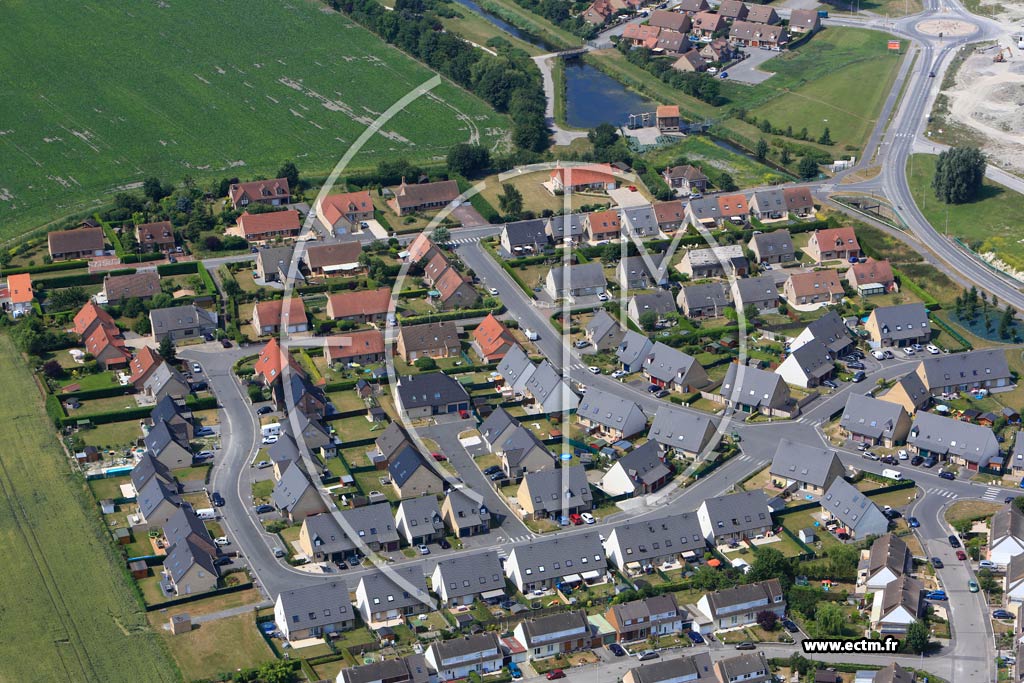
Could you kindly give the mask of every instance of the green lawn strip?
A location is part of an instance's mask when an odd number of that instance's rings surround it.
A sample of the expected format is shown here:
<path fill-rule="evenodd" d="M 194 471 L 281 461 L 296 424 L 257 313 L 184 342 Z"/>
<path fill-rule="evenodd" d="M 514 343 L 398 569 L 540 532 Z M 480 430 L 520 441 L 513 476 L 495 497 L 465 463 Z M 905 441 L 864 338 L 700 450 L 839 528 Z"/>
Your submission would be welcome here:
<path fill-rule="evenodd" d="M 248 613 L 211 621 L 194 626 L 192 631 L 186 634 L 172 635 L 161 628 L 166 621 L 165 615 L 153 615 L 154 626 L 159 628 L 167 646 L 177 661 L 186 680 L 209 680 L 222 674 L 240 669 L 246 669 L 274 660 L 273 654 L 257 628 L 254 613 Z"/>
<path fill-rule="evenodd" d="M 77 433 L 85 445 L 90 445 L 99 448 L 117 449 L 134 445 L 143 435 L 138 419 L 129 421 L 106 423 Z"/>
<path fill-rule="evenodd" d="M 548 42 L 564 48 L 577 47 L 583 44 L 583 39 L 557 26 L 545 18 L 521 7 L 512 0 L 480 0 L 479 4 L 482 8 L 499 16 L 515 26 L 524 30 L 531 34 L 541 36 Z"/>

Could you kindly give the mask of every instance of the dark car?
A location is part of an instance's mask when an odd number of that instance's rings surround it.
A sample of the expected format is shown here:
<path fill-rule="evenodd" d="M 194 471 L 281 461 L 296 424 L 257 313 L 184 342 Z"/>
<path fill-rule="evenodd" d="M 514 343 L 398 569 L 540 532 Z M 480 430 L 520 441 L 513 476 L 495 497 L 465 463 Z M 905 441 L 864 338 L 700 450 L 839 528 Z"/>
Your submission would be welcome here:
<path fill-rule="evenodd" d="M 939 473 L 939 477 L 946 480 L 955 480 L 955 474 L 949 471 L 943 471 Z"/>
<path fill-rule="evenodd" d="M 659 398 L 663 398 L 667 397 L 670 393 L 668 390 L 662 389 L 655 393 L 655 397 Z"/>
<path fill-rule="evenodd" d="M 255 507 L 256 514 L 262 514 L 269 513 L 274 511 L 274 506 L 267 504 L 262 504 Z"/>
<path fill-rule="evenodd" d="M 925 460 L 921 455 L 916 455 L 911 458 L 910 464 L 913 466 L 919 466 Z"/>
<path fill-rule="evenodd" d="M 505 473 L 500 471 L 490 475 L 489 478 L 490 481 L 497 481 L 505 478 Z"/>
<path fill-rule="evenodd" d="M 226 339 L 221 339 L 221 344 L 223 348 L 231 348 L 232 344 L 230 340 Z"/>
<path fill-rule="evenodd" d="M 657 392 L 662 388 L 655 384 L 650 384 L 647 389 L 652 394 Z"/>
<path fill-rule="evenodd" d="M 701 634 L 695 631 L 688 631 L 687 634 L 688 638 L 695 644 L 703 644 L 705 641 Z"/>
<path fill-rule="evenodd" d="M 789 619 L 782 619 L 781 623 L 784 629 L 790 633 L 796 633 L 800 630 L 793 621 Z"/>
<path fill-rule="evenodd" d="M 451 544 L 445 539 L 443 538 L 438 541 L 439 546 L 443 549 L 451 549 Z"/>
<path fill-rule="evenodd" d="M 220 566 L 229 565 L 233 563 L 233 561 L 231 557 L 222 556 L 217 558 L 213 561 L 214 566 Z"/>
<path fill-rule="evenodd" d="M 865 370 L 865 365 L 858 360 L 847 361 L 847 368 L 855 370 Z"/>
<path fill-rule="evenodd" d="M 617 643 L 611 643 L 608 648 L 616 657 L 620 657 L 625 655 L 626 653 L 625 649 Z"/>
<path fill-rule="evenodd" d="M 996 619 L 1014 619 L 1013 615 L 1008 611 L 1004 609 L 998 609 L 993 611 L 992 617 Z"/>
<path fill-rule="evenodd" d="M 273 408 L 269 406 L 262 406 L 256 411 L 258 415 L 265 415 L 273 412 Z"/>
<path fill-rule="evenodd" d="M 1007 496 L 1004 500 L 1004 504 L 1010 504 L 1015 500 L 1015 496 Z"/>
<path fill-rule="evenodd" d="M 343 561 L 336 561 L 335 563 L 336 567 L 340 570 L 346 570 L 348 567 L 347 563 Z"/>
<path fill-rule="evenodd" d="M 937 569 L 941 569 L 944 568 L 944 564 L 942 560 L 936 556 L 931 559 L 932 566 Z"/>
<path fill-rule="evenodd" d="M 498 472 L 502 471 L 501 467 L 497 465 L 492 465 L 483 470 L 483 474 L 489 476 Z"/>
<path fill-rule="evenodd" d="M 908 517 L 908 524 L 910 528 L 916 528 L 920 527 L 920 522 L 916 517 L 910 516 L 912 517 Z"/>
<path fill-rule="evenodd" d="M 740 650 L 755 650 L 757 646 L 751 641 L 742 641 L 735 646 L 735 649 Z"/>
<path fill-rule="evenodd" d="M 215 491 L 211 494 L 211 500 L 215 506 L 219 507 L 223 507 L 225 504 L 225 500 L 219 492 Z"/>
<path fill-rule="evenodd" d="M 961 547 L 961 544 L 959 540 L 956 535 L 950 535 L 948 538 L 949 543 L 952 548 L 956 549 Z"/>
<path fill-rule="evenodd" d="M 563 678 L 567 677 L 563 670 L 559 669 L 555 669 L 548 672 L 546 676 L 547 680 L 554 680 Z"/>
<path fill-rule="evenodd" d="M 885 464 L 892 465 L 897 465 L 898 463 L 897 459 L 891 455 L 887 455 L 880 458 L 880 461 Z"/>
<path fill-rule="evenodd" d="M 958 560 L 965 561 L 967 560 L 967 556 L 965 552 L 961 549 L 960 549 L 956 551 L 956 556 Z"/>
<path fill-rule="evenodd" d="M 852 382 L 857 383 L 861 382 L 865 380 L 867 375 L 863 370 L 858 370 L 851 379 Z"/>
<path fill-rule="evenodd" d="M 832 389 L 838 389 L 838 384 L 831 380 L 826 379 L 822 380 L 821 384 Z"/>
<path fill-rule="evenodd" d="M 923 465 L 925 468 L 929 468 L 933 467 L 937 464 L 937 460 L 933 457 L 929 457 L 924 460 Z"/>

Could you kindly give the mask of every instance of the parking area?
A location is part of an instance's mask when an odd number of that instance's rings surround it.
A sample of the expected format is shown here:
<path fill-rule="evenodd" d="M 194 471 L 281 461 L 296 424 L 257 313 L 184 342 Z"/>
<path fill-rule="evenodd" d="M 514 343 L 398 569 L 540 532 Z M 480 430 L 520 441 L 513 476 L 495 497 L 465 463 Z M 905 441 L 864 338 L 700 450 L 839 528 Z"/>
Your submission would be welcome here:
<path fill-rule="evenodd" d="M 741 62 L 726 69 L 729 80 L 755 85 L 763 82 L 775 74 L 759 68 L 764 64 L 782 53 L 774 51 L 755 48 L 746 48 L 745 53 L 749 56 Z"/>

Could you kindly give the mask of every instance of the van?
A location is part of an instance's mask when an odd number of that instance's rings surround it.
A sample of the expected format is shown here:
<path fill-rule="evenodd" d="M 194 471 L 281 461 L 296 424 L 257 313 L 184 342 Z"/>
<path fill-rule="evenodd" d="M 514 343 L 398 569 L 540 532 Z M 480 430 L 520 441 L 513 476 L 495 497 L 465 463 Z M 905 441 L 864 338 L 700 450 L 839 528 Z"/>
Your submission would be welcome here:
<path fill-rule="evenodd" d="M 533 341 L 537 341 L 539 338 L 539 334 L 532 330 L 527 328 L 524 332 L 528 340 Z"/>
<path fill-rule="evenodd" d="M 200 508 L 195 510 L 196 515 L 200 520 L 209 521 L 215 520 L 216 514 L 214 508 Z"/>
<path fill-rule="evenodd" d="M 261 428 L 261 432 L 263 437 L 272 436 L 279 436 L 281 427 L 280 423 L 270 423 L 272 424 L 263 425 Z"/>
<path fill-rule="evenodd" d="M 901 472 L 895 469 L 887 468 L 888 469 L 883 469 L 881 474 L 883 477 L 895 480 L 902 480 L 903 476 Z"/>

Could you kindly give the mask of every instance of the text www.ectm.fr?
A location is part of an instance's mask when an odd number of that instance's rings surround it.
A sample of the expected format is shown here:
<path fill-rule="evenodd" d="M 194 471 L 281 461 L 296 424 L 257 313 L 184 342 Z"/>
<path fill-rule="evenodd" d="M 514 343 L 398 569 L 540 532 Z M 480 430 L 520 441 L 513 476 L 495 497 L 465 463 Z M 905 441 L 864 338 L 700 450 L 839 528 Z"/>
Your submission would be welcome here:
<path fill-rule="evenodd" d="M 849 653 L 866 653 L 889 654 L 897 652 L 900 644 L 898 640 L 890 635 L 881 640 L 864 638 L 852 640 L 820 639 L 806 639 L 801 642 L 805 654 L 836 653 L 840 654 Z"/>

